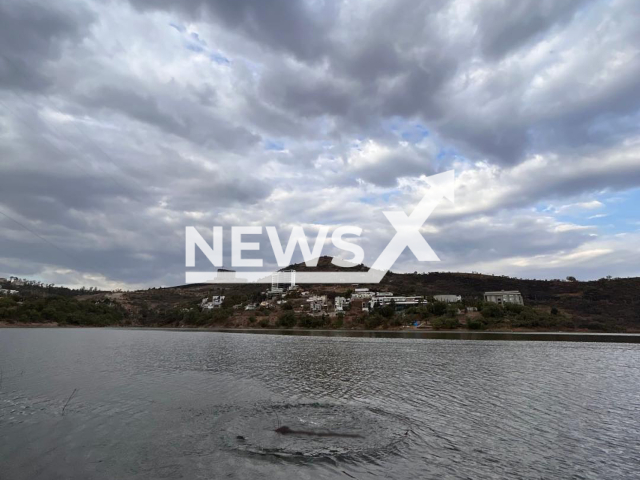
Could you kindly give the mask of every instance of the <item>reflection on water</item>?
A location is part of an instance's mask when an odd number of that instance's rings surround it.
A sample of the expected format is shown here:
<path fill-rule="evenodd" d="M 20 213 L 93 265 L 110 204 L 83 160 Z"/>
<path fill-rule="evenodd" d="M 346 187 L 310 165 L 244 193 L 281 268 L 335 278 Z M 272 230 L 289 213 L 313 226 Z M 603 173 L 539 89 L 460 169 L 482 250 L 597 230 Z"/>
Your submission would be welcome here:
<path fill-rule="evenodd" d="M 0 329 L 0 479 L 101 478 L 475 478 L 635 478 L 640 462 L 640 345 L 624 343 L 521 342 L 484 340 L 458 341 L 432 339 L 257 335 L 226 333 L 75 329 Z M 284 425 L 294 430 L 353 434 L 359 437 L 332 437 L 277 434 L 274 429 Z M 78 391 L 61 414 L 65 404 L 76 387 Z"/>

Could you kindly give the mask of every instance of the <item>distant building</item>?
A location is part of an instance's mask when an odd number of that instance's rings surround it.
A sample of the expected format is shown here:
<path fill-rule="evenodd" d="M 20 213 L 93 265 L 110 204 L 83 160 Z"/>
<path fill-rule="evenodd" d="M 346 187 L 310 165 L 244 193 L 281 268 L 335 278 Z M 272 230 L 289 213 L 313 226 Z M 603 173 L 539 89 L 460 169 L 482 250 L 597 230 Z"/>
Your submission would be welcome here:
<path fill-rule="evenodd" d="M 313 312 L 321 312 L 327 305 L 327 295 L 322 295 L 320 296 L 312 296 L 307 299 L 307 301 L 310 305 L 310 310 Z"/>
<path fill-rule="evenodd" d="M 350 304 L 350 300 L 344 297 L 338 296 L 334 299 L 335 305 L 335 310 L 338 311 L 344 311 L 345 308 Z"/>
<path fill-rule="evenodd" d="M 366 288 L 356 288 L 352 294 L 351 297 L 353 299 L 368 299 L 373 297 L 375 293 L 368 290 L 370 289 Z"/>
<path fill-rule="evenodd" d="M 524 305 L 523 298 L 519 291 L 506 291 L 502 290 L 504 291 L 485 292 L 484 297 L 485 302 L 501 304 L 509 303 L 514 304 Z"/>
<path fill-rule="evenodd" d="M 462 297 L 459 295 L 435 295 L 434 298 L 436 301 L 448 303 L 456 303 L 462 301 Z"/>
<path fill-rule="evenodd" d="M 11 284 L 15 286 L 24 286 L 24 281 L 22 280 L 17 277 L 11 277 L 10 280 Z"/>
<path fill-rule="evenodd" d="M 317 313 L 322 312 L 323 308 L 323 304 L 320 302 L 313 302 L 310 304 L 310 308 L 311 312 Z"/>
<path fill-rule="evenodd" d="M 271 298 L 274 297 L 283 296 L 284 290 L 283 288 L 279 287 L 273 287 L 272 285 L 271 289 L 266 292 L 267 297 Z"/>
<path fill-rule="evenodd" d="M 380 297 L 376 297 L 372 298 L 368 304 L 371 309 L 378 307 L 382 307 L 393 304 L 396 310 L 402 310 L 407 308 L 425 303 L 425 300 L 423 296 L 384 296 Z"/>
<path fill-rule="evenodd" d="M 391 292 L 375 292 L 375 296 L 378 297 L 392 297 L 393 295 L 393 293 Z"/>
<path fill-rule="evenodd" d="M 0 296 L 8 296 L 13 295 L 17 295 L 20 293 L 16 290 L 2 289 L 0 289 Z"/>
<path fill-rule="evenodd" d="M 225 296 L 212 296 L 210 301 L 208 296 L 202 300 L 200 306 L 202 310 L 209 310 L 219 308 L 221 308 L 225 298 Z"/>
<path fill-rule="evenodd" d="M 246 311 L 250 311 L 258 309 L 256 304 L 249 304 L 243 309 Z"/>

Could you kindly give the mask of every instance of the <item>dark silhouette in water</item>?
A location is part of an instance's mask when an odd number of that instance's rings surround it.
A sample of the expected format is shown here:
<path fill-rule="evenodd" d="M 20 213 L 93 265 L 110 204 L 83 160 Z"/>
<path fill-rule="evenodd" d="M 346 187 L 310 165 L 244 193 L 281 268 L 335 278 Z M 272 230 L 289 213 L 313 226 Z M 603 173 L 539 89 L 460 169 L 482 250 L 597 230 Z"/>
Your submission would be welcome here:
<path fill-rule="evenodd" d="M 284 435 L 292 434 L 312 436 L 325 437 L 332 437 L 355 438 L 364 438 L 360 435 L 356 434 L 346 434 L 330 432 L 317 432 L 311 431 L 293 430 L 286 426 L 282 426 L 274 430 L 278 433 Z"/>

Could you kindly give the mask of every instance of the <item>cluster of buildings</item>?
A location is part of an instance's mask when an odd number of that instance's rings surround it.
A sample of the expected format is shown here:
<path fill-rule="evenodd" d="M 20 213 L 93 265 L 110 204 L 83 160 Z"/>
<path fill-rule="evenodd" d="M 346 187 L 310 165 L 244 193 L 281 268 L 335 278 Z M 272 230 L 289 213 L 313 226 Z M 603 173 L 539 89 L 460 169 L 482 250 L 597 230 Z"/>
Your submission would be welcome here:
<path fill-rule="evenodd" d="M 17 295 L 19 292 L 16 290 L 4 289 L 0 289 L 0 296 L 4 296 Z"/>
<path fill-rule="evenodd" d="M 366 288 L 356 288 L 350 298 L 339 296 L 335 298 L 335 312 L 345 311 L 354 300 L 362 301 L 362 311 L 368 312 L 376 308 L 393 305 L 397 311 L 427 303 L 425 296 L 396 296 L 390 292 L 373 292 Z M 524 305 L 522 294 L 518 291 L 501 291 L 497 292 L 486 292 L 484 295 L 484 301 L 489 303 L 504 304 L 508 303 Z M 439 302 L 450 303 L 458 303 L 462 301 L 462 295 L 450 295 L 435 295 L 434 300 Z M 473 311 L 478 310 L 474 307 L 468 307 L 466 311 Z"/>

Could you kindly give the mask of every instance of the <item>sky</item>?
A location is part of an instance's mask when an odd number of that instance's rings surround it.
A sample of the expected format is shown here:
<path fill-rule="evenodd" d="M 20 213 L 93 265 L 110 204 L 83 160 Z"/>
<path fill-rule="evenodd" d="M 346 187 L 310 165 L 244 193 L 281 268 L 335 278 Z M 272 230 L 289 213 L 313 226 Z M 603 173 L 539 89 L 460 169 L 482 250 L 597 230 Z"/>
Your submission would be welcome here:
<path fill-rule="evenodd" d="M 285 239 L 293 226 L 303 226 L 312 243 L 319 227 L 359 226 L 366 264 L 371 264 L 396 232 L 382 212 L 396 209 L 410 213 L 427 189 L 426 176 L 455 169 L 455 204 L 444 199 L 420 231 L 442 261 L 419 263 L 407 249 L 392 268 L 397 272 L 459 271 L 537 278 L 640 276 L 640 3 L 634 0 L 520 0 L 345 1 L 105 0 L 0 0 L 0 273 L 64 285 L 130 289 L 183 284 L 185 275 L 185 226 L 194 226 L 209 240 L 213 226 L 223 226 L 226 236 L 231 226 L 275 226 Z M 197 270 L 215 270 L 203 256 L 198 258 Z M 260 239 L 264 252 L 270 250 L 266 235 Z M 265 269 L 273 264 L 265 252 Z M 328 243 L 322 253 L 335 253 Z"/>

